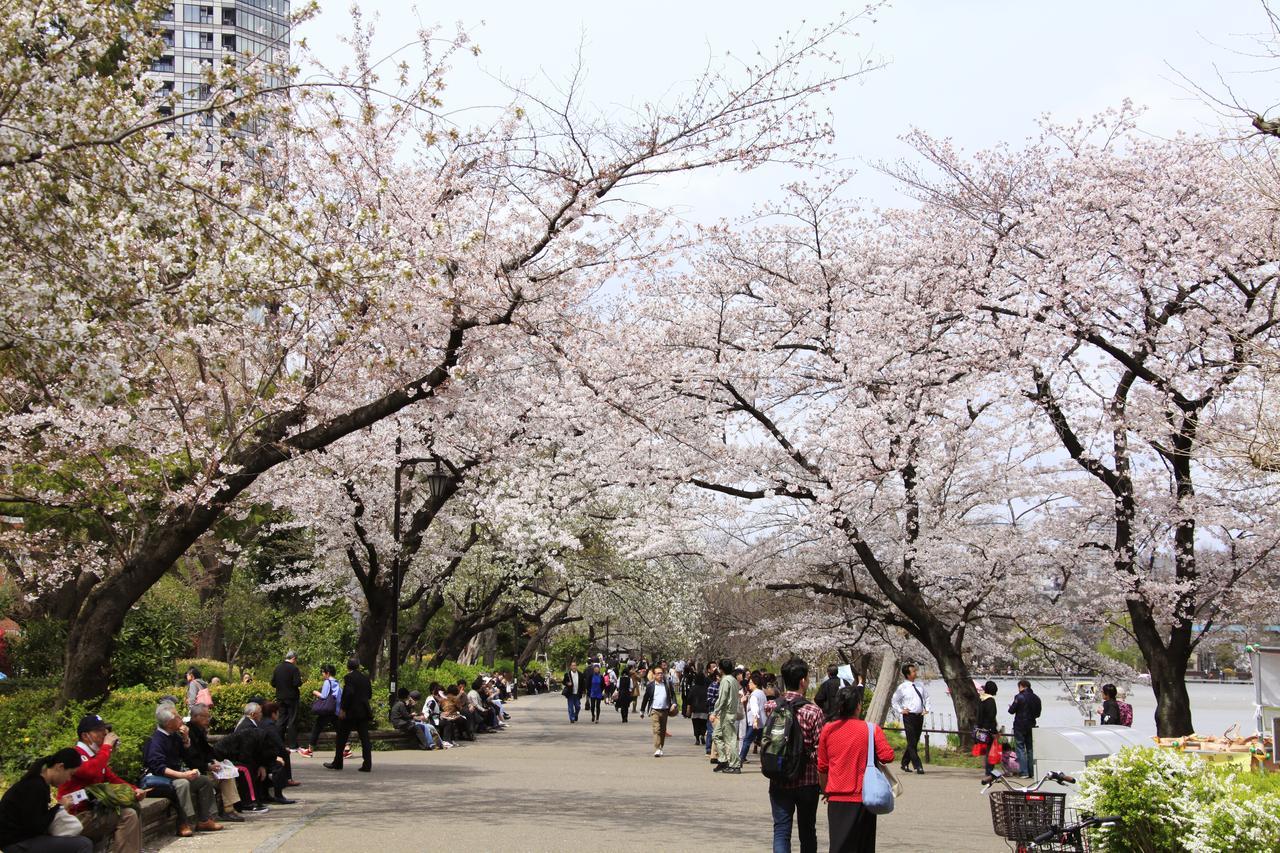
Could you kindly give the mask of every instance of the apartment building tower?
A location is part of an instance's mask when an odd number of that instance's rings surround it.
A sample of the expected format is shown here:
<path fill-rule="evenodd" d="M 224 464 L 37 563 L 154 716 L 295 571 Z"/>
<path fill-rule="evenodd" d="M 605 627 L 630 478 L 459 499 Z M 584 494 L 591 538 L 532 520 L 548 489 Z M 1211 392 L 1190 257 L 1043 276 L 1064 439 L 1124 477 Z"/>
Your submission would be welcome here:
<path fill-rule="evenodd" d="M 289 0 L 204 0 L 200 2 L 184 2 L 178 1 L 156 19 L 156 25 L 165 45 L 164 54 L 152 63 L 152 73 L 162 81 L 163 88 L 180 94 L 184 102 L 194 106 L 209 99 L 211 91 L 203 76 L 207 70 L 219 68 L 222 63 L 233 57 L 240 63 L 257 60 L 287 66 L 290 29 L 289 22 Z M 213 114 L 203 114 L 184 116 L 183 125 L 213 127 L 218 120 Z M 276 82 L 268 79 L 268 86 Z"/>

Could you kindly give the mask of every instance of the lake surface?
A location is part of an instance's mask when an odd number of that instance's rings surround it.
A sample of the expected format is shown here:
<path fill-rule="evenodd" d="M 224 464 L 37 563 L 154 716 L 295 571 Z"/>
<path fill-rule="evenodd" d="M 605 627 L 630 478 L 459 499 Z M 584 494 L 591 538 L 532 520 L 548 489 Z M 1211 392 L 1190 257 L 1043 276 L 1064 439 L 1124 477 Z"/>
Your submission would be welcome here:
<path fill-rule="evenodd" d="M 1243 734 L 1251 734 L 1255 730 L 1254 711 L 1254 684 L 1247 683 L 1193 683 L 1188 685 L 1196 733 L 1207 735 L 1222 734 L 1237 722 Z M 1066 691 L 1061 682 L 1031 678 L 1032 688 L 1042 700 L 1042 715 L 1037 723 L 1041 726 L 1080 726 L 1082 719 L 1076 707 L 1061 695 Z M 1134 708 L 1133 731 L 1154 737 L 1156 731 L 1154 718 L 1155 697 L 1148 685 L 1136 682 L 1130 686 L 1126 699 Z M 928 728 L 955 729 L 955 711 L 944 682 L 939 679 L 925 682 L 933 712 Z M 1017 690 L 1016 679 L 994 679 L 998 689 L 996 697 L 999 712 L 998 721 L 1007 731 L 1011 730 L 1012 716 L 1006 712 Z"/>

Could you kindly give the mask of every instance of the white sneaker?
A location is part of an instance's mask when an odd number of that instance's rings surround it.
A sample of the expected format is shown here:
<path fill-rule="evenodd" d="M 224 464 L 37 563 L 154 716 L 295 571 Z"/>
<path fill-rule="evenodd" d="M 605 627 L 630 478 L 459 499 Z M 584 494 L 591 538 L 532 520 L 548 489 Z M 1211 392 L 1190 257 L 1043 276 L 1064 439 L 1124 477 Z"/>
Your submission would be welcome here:
<path fill-rule="evenodd" d="M 659 758 L 663 756 L 663 750 L 659 749 L 654 752 L 654 756 L 655 758 Z"/>

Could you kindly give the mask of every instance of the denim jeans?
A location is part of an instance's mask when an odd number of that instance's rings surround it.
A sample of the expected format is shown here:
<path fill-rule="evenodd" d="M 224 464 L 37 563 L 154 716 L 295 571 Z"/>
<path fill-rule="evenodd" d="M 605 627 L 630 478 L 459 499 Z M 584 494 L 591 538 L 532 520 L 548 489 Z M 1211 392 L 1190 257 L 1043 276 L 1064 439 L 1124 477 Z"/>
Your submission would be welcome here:
<path fill-rule="evenodd" d="M 435 727 L 429 723 L 418 721 L 414 724 L 422 733 L 427 748 L 441 748 L 442 744 L 440 736 Z"/>
<path fill-rule="evenodd" d="M 1033 764 L 1034 760 L 1033 747 L 1033 737 L 1032 730 L 1022 730 L 1014 729 L 1015 748 L 1021 775 L 1031 778 L 1034 774 Z"/>
<path fill-rule="evenodd" d="M 578 719 L 581 707 L 581 697 L 576 695 L 571 695 L 567 697 L 568 713 L 570 721 L 575 721 Z"/>
<path fill-rule="evenodd" d="M 770 801 L 773 819 L 773 853 L 790 853 L 793 819 L 793 814 L 798 818 L 801 853 L 817 853 L 816 818 L 820 794 L 816 785 L 796 788 L 770 788 Z"/>
<path fill-rule="evenodd" d="M 761 728 L 753 727 L 748 725 L 741 745 L 740 754 L 740 760 L 745 761 L 750 751 L 752 743 L 759 739 L 761 732 Z"/>

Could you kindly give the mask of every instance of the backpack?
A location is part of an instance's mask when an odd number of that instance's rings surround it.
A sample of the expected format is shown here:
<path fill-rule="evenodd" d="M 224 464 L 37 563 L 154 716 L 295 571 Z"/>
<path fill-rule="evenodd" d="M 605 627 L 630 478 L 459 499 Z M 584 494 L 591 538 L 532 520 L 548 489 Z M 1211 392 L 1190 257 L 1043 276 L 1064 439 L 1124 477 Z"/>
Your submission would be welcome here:
<path fill-rule="evenodd" d="M 1119 713 L 1120 725 L 1131 727 L 1133 720 L 1133 709 L 1131 704 L 1124 702 L 1117 702 Z"/>
<path fill-rule="evenodd" d="M 769 779 L 789 782 L 799 777 L 804 770 L 809 757 L 804 742 L 803 730 L 800 726 L 797 713 L 798 709 L 809 703 L 803 699 L 792 702 L 778 702 L 773 712 L 768 716 L 761 734 L 760 749 L 760 764 L 763 775 Z"/>
<path fill-rule="evenodd" d="M 195 703 L 204 705 L 209 708 L 212 708 L 214 704 L 211 692 L 207 684 L 201 681 L 200 684 L 201 685 L 196 694 Z"/>

